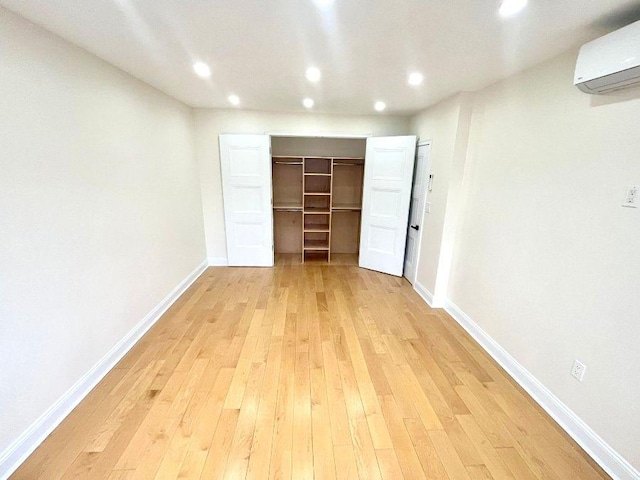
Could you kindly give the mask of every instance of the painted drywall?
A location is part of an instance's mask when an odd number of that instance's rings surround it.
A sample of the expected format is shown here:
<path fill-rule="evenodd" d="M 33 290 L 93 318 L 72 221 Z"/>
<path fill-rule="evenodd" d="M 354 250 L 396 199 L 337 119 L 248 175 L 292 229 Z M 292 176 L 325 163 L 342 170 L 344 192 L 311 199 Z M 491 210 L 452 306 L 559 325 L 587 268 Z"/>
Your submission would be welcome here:
<path fill-rule="evenodd" d="M 206 257 L 198 174 L 195 162 L 192 110 L 80 49 L 0 8 L 0 227 L 0 454 L 87 372 Z"/>
<path fill-rule="evenodd" d="M 430 211 L 425 213 L 422 223 L 422 234 L 417 276 L 417 283 L 433 296 L 433 306 L 442 307 L 445 298 L 453 252 L 453 241 L 459 220 L 459 194 L 463 180 L 472 109 L 471 96 L 462 92 L 412 117 L 410 125 L 411 131 L 423 141 L 431 141 L 431 172 L 434 176 L 432 191 L 428 192 L 427 199 L 431 206 Z"/>
<path fill-rule="evenodd" d="M 640 184 L 640 90 L 634 90 L 603 96 L 588 96 L 571 85 L 576 52 L 570 52 L 542 65 L 483 90 L 475 95 L 462 200 L 463 220 L 456 235 L 448 297 L 630 463 L 640 469 L 640 379 L 636 371 L 640 361 L 640 321 L 640 210 L 621 207 L 628 185 Z M 582 384 L 568 374 L 575 358 L 588 366 Z"/>
<path fill-rule="evenodd" d="M 226 244 L 223 211 L 223 205 L 218 142 L 218 136 L 222 133 L 252 133 L 256 134 L 273 133 L 320 134 L 365 134 L 381 136 L 407 134 L 409 130 L 408 118 L 382 115 L 368 116 L 359 116 L 308 114 L 286 114 L 231 110 L 195 109 L 196 133 L 196 154 L 199 164 L 206 237 L 207 251 L 210 261 L 220 263 L 226 261 Z"/>

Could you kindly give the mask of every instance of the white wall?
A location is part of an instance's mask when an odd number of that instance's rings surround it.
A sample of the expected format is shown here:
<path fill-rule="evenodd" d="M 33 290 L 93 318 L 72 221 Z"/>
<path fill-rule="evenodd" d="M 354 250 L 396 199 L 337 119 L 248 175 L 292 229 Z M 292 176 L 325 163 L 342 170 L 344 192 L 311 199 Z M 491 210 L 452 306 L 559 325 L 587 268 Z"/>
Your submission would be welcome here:
<path fill-rule="evenodd" d="M 0 8 L 0 453 L 91 368 L 205 258 L 201 201 L 193 148 L 193 118 L 190 109 L 55 36 Z"/>
<path fill-rule="evenodd" d="M 587 424 L 635 467 L 640 469 L 640 379 L 636 372 L 640 362 L 640 241 L 640 210 L 620 207 L 629 184 L 640 184 L 640 90 L 596 98 L 582 93 L 571 84 L 576 52 L 572 52 L 483 90 L 475 96 L 462 194 L 462 220 L 456 236 L 448 297 Z M 583 384 L 576 381 L 568 373 L 576 357 L 588 366 Z M 449 130 L 443 139 L 451 143 Z"/>
<path fill-rule="evenodd" d="M 400 135 L 409 133 L 408 118 L 379 115 L 369 116 L 325 115 L 308 113 L 298 114 L 285 114 L 232 110 L 220 110 L 196 109 L 196 154 L 199 163 L 208 258 L 215 262 L 226 260 L 226 245 L 223 212 L 223 206 L 218 143 L 218 136 L 222 133 L 251 133 L 258 134 L 279 132 L 302 133 L 365 134 L 380 135 Z"/>
<path fill-rule="evenodd" d="M 421 242 L 417 278 L 418 288 L 425 289 L 433 297 L 432 306 L 442 308 L 448 282 L 453 252 L 452 248 L 459 219 L 459 194 L 462 184 L 467 152 L 468 135 L 471 117 L 471 95 L 463 93 L 450 98 L 412 117 L 410 123 L 412 133 L 418 135 L 421 141 L 431 141 L 431 172 L 434 176 L 432 191 L 428 193 L 427 201 L 431 204 L 431 211 L 424 216 L 421 231 Z"/>

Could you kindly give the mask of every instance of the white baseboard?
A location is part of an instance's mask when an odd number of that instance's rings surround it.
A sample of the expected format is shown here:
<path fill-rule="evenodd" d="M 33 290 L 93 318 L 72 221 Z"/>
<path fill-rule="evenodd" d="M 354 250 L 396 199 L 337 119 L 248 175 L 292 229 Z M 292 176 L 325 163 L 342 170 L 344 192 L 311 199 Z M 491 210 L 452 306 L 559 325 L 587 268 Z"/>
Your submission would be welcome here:
<path fill-rule="evenodd" d="M 446 299 L 444 308 L 476 341 L 492 358 L 504 368 L 507 372 L 598 464 L 613 478 L 621 480 L 640 480 L 640 473 L 608 444 L 514 358 L 456 305 Z"/>
<path fill-rule="evenodd" d="M 209 257 L 208 260 L 208 265 L 211 266 L 228 266 L 228 261 L 226 257 Z"/>
<path fill-rule="evenodd" d="M 7 479 L 62 421 L 87 395 L 158 320 L 166 311 L 206 269 L 209 261 L 204 261 L 184 279 L 150 312 L 96 364 L 26 430 L 0 454 L 0 479 Z"/>
<path fill-rule="evenodd" d="M 434 308 L 433 298 L 433 294 L 425 287 L 420 283 L 416 280 L 414 284 L 414 289 L 423 300 L 432 308 Z"/>

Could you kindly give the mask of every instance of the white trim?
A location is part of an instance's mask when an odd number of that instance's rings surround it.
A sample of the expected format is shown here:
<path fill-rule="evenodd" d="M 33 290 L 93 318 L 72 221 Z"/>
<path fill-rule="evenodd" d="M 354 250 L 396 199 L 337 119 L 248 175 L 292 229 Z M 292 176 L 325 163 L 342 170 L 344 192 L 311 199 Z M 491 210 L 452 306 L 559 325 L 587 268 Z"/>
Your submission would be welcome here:
<path fill-rule="evenodd" d="M 0 478 L 7 479 L 64 419 L 108 373 L 156 322 L 167 310 L 206 269 L 208 262 L 204 261 L 190 273 L 169 293 L 100 360 L 27 429 L 0 454 Z"/>
<path fill-rule="evenodd" d="M 444 308 L 476 341 L 494 360 L 504 368 L 507 372 L 575 441 L 613 478 L 621 480 L 640 480 L 640 473 L 547 388 L 456 305 L 447 299 Z"/>
<path fill-rule="evenodd" d="M 209 257 L 208 260 L 208 265 L 211 266 L 228 266 L 228 262 L 227 257 Z"/>
<path fill-rule="evenodd" d="M 433 294 L 429 291 L 420 283 L 416 280 L 413 285 L 415 290 L 418 294 L 431 308 L 435 308 L 433 301 Z"/>
<path fill-rule="evenodd" d="M 264 132 L 272 137 L 298 137 L 321 138 L 334 138 L 341 139 L 339 138 L 350 139 L 364 139 L 368 138 L 372 136 L 370 133 L 356 134 L 330 133 L 332 132 L 325 133 L 311 132 Z"/>

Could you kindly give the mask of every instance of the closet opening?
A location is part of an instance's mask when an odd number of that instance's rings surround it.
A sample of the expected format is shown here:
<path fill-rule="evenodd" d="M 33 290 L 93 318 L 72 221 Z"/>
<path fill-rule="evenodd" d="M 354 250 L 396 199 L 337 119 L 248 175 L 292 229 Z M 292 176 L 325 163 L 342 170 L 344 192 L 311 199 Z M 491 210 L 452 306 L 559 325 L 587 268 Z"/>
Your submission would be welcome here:
<path fill-rule="evenodd" d="M 295 263 L 314 262 L 349 265 L 357 265 L 359 251 L 366 138 L 340 138 L 271 136 L 275 263 Z"/>

